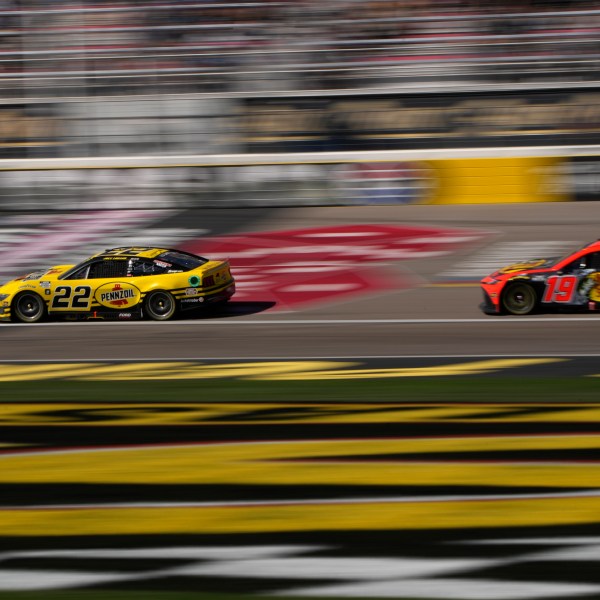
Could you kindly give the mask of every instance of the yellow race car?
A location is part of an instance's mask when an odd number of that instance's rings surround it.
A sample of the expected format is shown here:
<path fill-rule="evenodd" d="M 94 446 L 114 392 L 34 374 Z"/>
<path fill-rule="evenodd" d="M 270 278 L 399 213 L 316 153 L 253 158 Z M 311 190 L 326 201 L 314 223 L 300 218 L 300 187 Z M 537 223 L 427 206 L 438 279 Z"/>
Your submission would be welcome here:
<path fill-rule="evenodd" d="M 213 260 L 178 250 L 152 247 L 122 247 L 107 250 L 91 257 L 76 265 L 61 265 L 31 273 L 0 286 L 0 321 L 16 321 L 34 323 L 48 317 L 76 320 L 129 320 L 147 318 L 159 321 L 168 320 L 181 311 L 227 302 L 236 291 L 228 260 Z"/>

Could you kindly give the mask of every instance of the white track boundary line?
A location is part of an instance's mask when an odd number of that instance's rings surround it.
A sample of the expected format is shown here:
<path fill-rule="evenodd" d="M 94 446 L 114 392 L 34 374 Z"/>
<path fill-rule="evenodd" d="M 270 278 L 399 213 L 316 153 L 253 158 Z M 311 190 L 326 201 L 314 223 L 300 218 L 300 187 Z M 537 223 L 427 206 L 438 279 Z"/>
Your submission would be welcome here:
<path fill-rule="evenodd" d="M 415 355 L 341 355 L 291 356 L 287 357 L 275 356 L 260 356 L 256 357 L 240 356 L 218 358 L 210 357 L 196 357 L 192 356 L 167 358 L 163 356 L 154 358 L 143 357 L 119 358 L 79 358 L 25 359 L 0 359 L 1 364 L 13 363 L 24 364 L 57 364 L 77 362 L 96 363 L 129 363 L 176 362 L 191 362 L 216 363 L 220 364 L 224 362 L 273 361 L 282 362 L 316 360 L 368 360 L 413 359 L 417 360 L 428 359 L 443 359 L 502 358 L 600 358 L 600 353 L 508 353 L 506 354 L 449 354 L 429 355 L 425 354 Z"/>
<path fill-rule="evenodd" d="M 39 328 L 60 326 L 64 327 L 87 326 L 123 326 L 162 327 L 168 328 L 173 327 L 233 326 L 248 325 L 255 326 L 278 325 L 374 325 L 447 324 L 466 324 L 473 323 L 482 324 L 535 323 L 561 323 L 568 322 L 583 323 L 600 321 L 600 316 L 576 316 L 572 317 L 502 317 L 450 319 L 437 318 L 429 319 L 298 319 L 238 320 L 234 317 L 222 318 L 174 321 L 165 322 L 145 321 L 86 321 L 64 322 L 46 322 L 33 324 L 25 323 L 0 323 L 0 332 L 6 328 L 24 327 Z"/>
<path fill-rule="evenodd" d="M 523 494 L 457 495 L 425 496 L 386 496 L 350 498 L 296 499 L 207 502 L 145 502 L 90 504 L 61 504 L 51 505 L 47 504 L 16 506 L 9 505 L 0 507 L 0 511 L 27 510 L 57 510 L 140 508 L 203 508 L 226 507 L 279 506 L 320 505 L 351 505 L 371 503 L 381 504 L 412 503 L 447 503 L 472 501 L 554 499 L 559 498 L 591 498 L 600 496 L 600 490 L 584 490 L 573 492 L 556 492 Z"/>

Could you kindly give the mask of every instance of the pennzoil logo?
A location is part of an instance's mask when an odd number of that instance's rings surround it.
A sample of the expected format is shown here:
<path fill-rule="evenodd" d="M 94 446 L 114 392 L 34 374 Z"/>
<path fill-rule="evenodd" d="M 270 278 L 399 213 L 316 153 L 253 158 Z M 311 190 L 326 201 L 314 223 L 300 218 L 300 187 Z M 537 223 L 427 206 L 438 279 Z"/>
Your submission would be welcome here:
<path fill-rule="evenodd" d="M 99 287 L 96 292 L 96 300 L 102 305 L 109 308 L 127 309 L 137 304 L 140 300 L 141 295 L 139 289 L 130 283 L 121 282 L 123 283 L 113 283 L 105 284 Z"/>

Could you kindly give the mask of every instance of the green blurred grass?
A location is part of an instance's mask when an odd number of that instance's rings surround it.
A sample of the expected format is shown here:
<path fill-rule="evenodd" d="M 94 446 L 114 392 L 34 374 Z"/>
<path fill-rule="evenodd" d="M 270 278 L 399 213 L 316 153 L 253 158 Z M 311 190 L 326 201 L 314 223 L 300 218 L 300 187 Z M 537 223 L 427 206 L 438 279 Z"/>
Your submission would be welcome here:
<path fill-rule="evenodd" d="M 56 380 L 9 382 L 0 383 L 0 401 L 24 401 L 156 402 L 187 401 L 193 402 L 266 401 L 283 402 L 306 401 L 359 402 L 401 401 L 433 402 L 597 402 L 600 397 L 600 378 L 575 377 L 571 378 L 541 378 L 477 376 L 471 377 L 453 377 L 299 381 L 260 381 L 225 379 L 150 381 L 84 381 Z"/>
<path fill-rule="evenodd" d="M 0 592 L 0 600 L 247 600 L 249 595 L 219 594 L 196 592 L 142 591 L 94 590 L 44 591 L 42 592 Z M 277 596 L 252 596 L 252 600 L 276 600 Z M 291 596 L 285 596 L 286 600 L 292 600 Z M 312 600 L 320 600 L 316 598 Z"/>
<path fill-rule="evenodd" d="M 171 592 L 167 591 L 155 592 L 126 591 L 114 590 L 74 590 L 72 591 L 14 592 L 0 592 L 0 600 L 246 600 L 250 597 L 254 600 L 298 600 L 299 597 L 288 596 L 282 597 L 274 595 L 267 596 L 235 594 L 223 594 L 196 592 Z M 334 600 L 333 596 L 321 599 L 315 597 L 310 600 Z"/>

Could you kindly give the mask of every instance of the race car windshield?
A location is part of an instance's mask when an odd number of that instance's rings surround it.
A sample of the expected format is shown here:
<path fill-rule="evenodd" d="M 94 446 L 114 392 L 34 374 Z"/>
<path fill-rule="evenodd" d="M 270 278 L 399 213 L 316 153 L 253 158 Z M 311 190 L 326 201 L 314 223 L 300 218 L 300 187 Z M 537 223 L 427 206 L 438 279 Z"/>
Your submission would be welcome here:
<path fill-rule="evenodd" d="M 566 254 L 560 257 L 556 257 L 554 264 L 570 258 L 573 255 L 586 248 L 591 245 L 591 241 L 570 251 Z"/>
<path fill-rule="evenodd" d="M 538 266 L 541 267 L 548 268 L 553 266 L 566 260 L 571 258 L 573 255 L 586 248 L 591 244 L 587 243 L 583 245 L 571 250 L 567 253 L 561 256 L 556 256 L 548 257 L 544 258 L 544 264 Z"/>
<path fill-rule="evenodd" d="M 175 251 L 166 251 L 159 255 L 157 259 L 166 263 L 169 263 L 185 270 L 192 270 L 208 262 L 209 259 Z"/>

